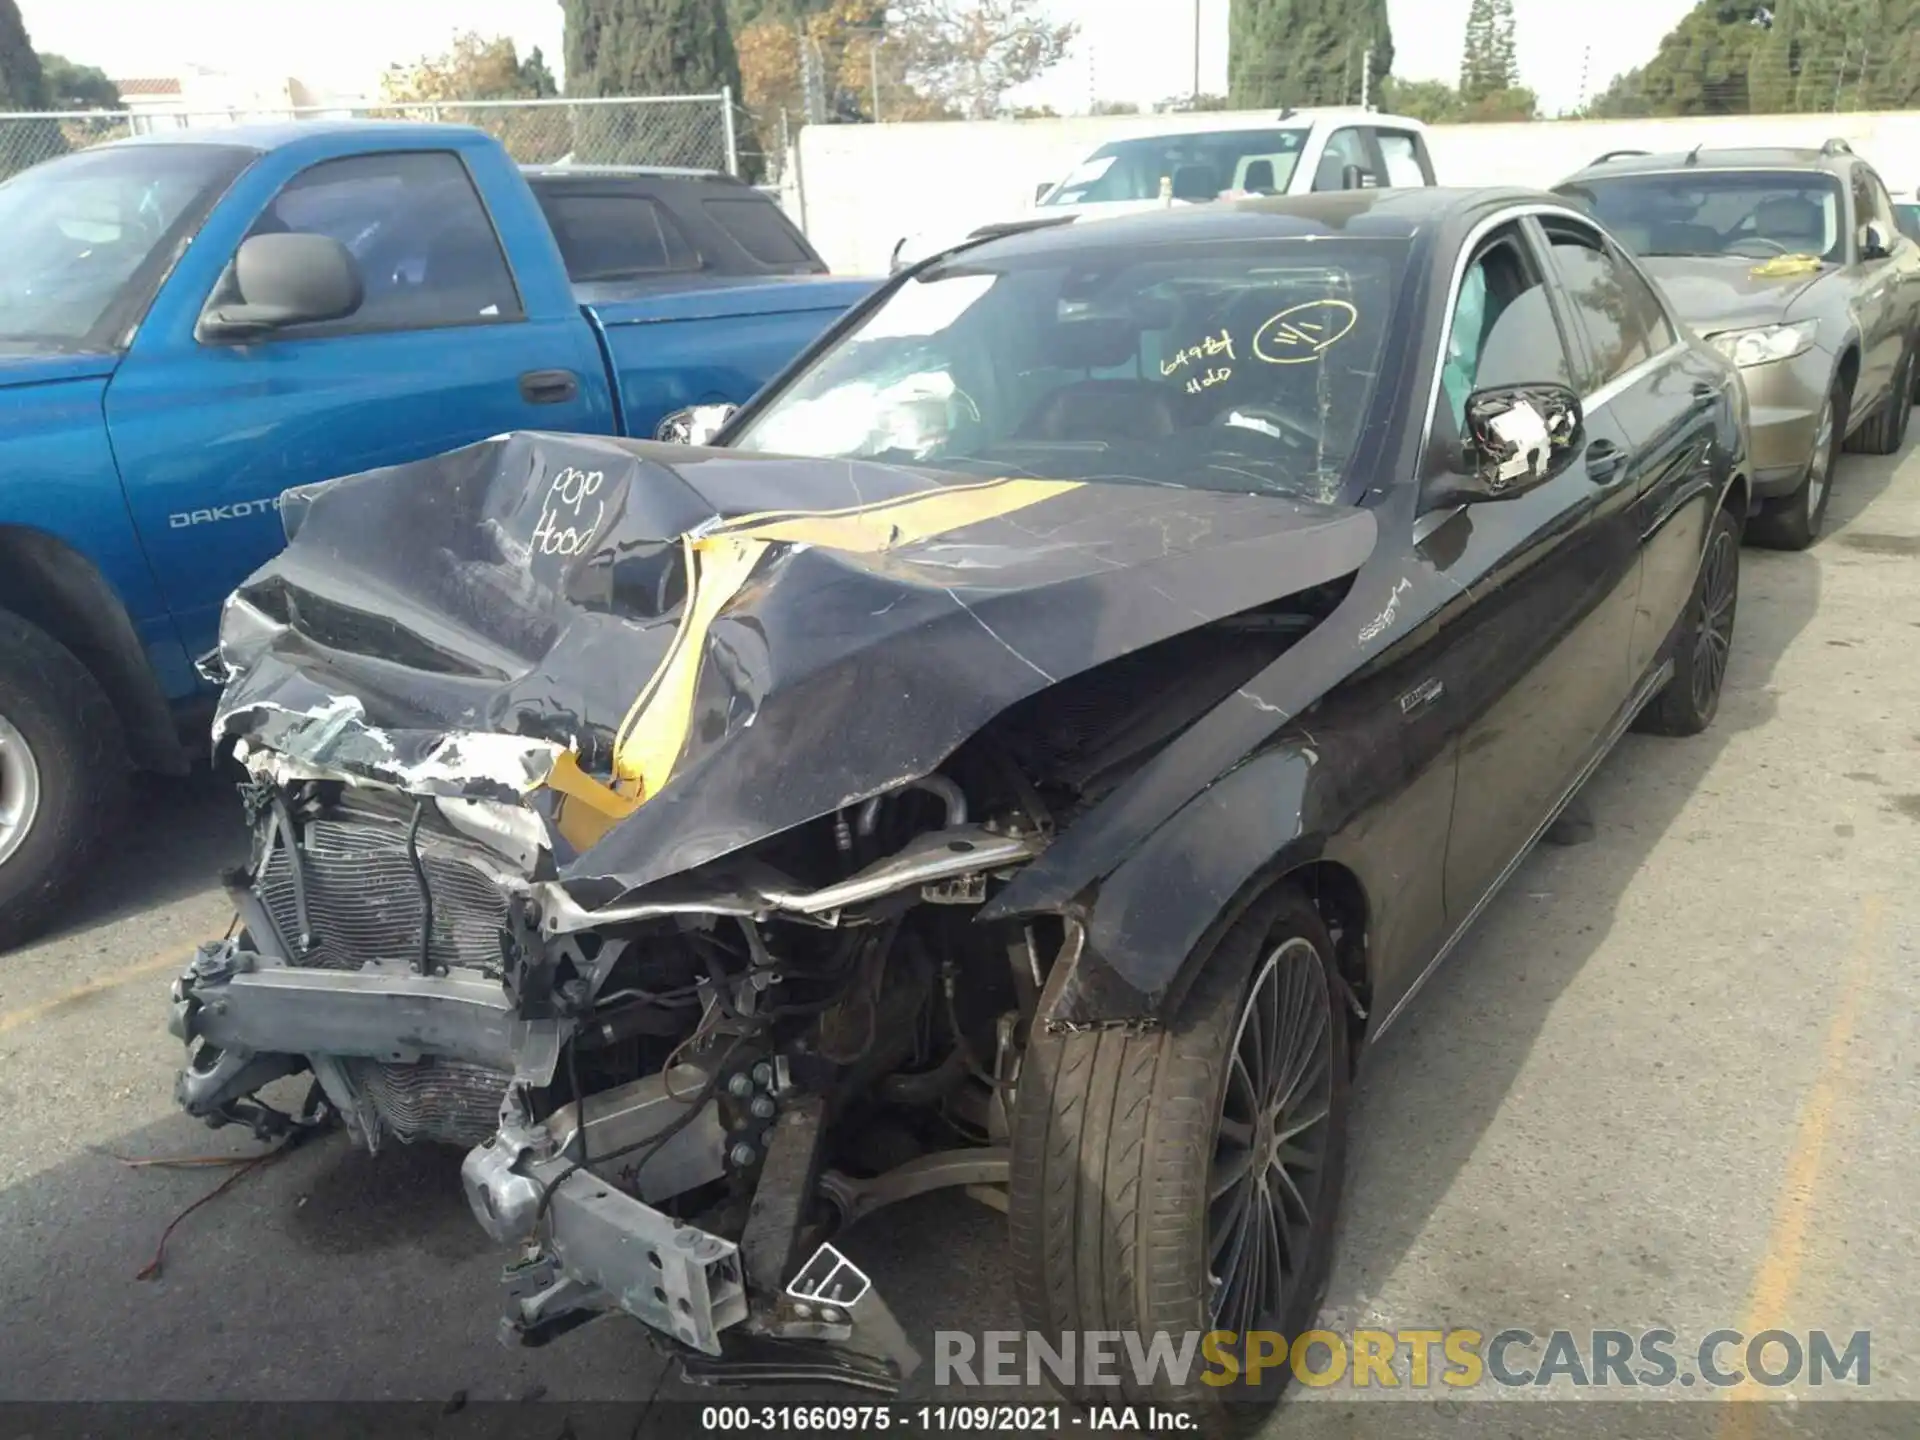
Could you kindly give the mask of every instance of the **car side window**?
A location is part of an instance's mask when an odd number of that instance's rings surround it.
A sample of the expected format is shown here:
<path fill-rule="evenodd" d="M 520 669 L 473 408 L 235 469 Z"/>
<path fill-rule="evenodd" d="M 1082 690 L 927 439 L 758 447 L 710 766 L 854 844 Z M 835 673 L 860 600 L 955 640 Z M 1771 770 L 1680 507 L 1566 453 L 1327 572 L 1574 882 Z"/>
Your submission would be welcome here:
<path fill-rule="evenodd" d="M 642 274 L 699 270 L 703 260 L 668 211 L 654 198 L 639 194 L 571 193 L 562 188 L 536 187 L 536 193 L 561 251 L 570 281 L 578 283 L 615 279 Z"/>
<path fill-rule="evenodd" d="M 1902 231 L 1893 204 L 1884 184 L 1876 173 L 1862 167 L 1867 179 L 1871 204 L 1870 218 L 1880 227 L 1884 237 L 1890 246 Z"/>
<path fill-rule="evenodd" d="M 1675 344 L 1677 335 L 1648 283 L 1596 233 L 1567 223 L 1547 226 L 1553 260 L 1577 321 L 1589 344 L 1594 369 L 1585 388 L 1598 389 Z"/>
<path fill-rule="evenodd" d="M 1386 130 L 1375 130 L 1375 137 L 1386 171 L 1385 184 L 1397 188 L 1420 188 L 1428 184 L 1426 171 L 1421 162 L 1419 142 L 1416 136 L 1406 132 Z"/>
<path fill-rule="evenodd" d="M 1313 187 L 1314 192 L 1338 191 L 1344 188 L 1343 177 L 1347 166 L 1358 166 L 1368 178 L 1367 183 L 1378 184 L 1378 177 L 1374 175 L 1372 157 L 1363 131 L 1353 126 L 1335 131 L 1329 138 L 1316 171 Z"/>
<path fill-rule="evenodd" d="M 817 268 L 815 259 L 805 241 L 777 205 L 769 199 L 743 196 L 703 200 L 703 210 L 757 262 L 773 268 Z"/>
<path fill-rule="evenodd" d="M 1503 386 L 1557 384 L 1577 389 L 1564 337 L 1555 318 L 1545 280 L 1512 227 L 1483 244 L 1465 271 L 1449 325 L 1442 368 L 1443 397 L 1455 436 L 1464 430 L 1467 398 L 1477 390 Z"/>
<path fill-rule="evenodd" d="M 318 163 L 291 179 L 252 227 L 250 235 L 288 232 L 331 236 L 353 254 L 366 294 L 360 309 L 342 320 L 288 327 L 275 333 L 276 340 L 516 321 L 525 317 L 521 301 L 489 216 L 460 159 L 451 151 L 366 154 Z"/>

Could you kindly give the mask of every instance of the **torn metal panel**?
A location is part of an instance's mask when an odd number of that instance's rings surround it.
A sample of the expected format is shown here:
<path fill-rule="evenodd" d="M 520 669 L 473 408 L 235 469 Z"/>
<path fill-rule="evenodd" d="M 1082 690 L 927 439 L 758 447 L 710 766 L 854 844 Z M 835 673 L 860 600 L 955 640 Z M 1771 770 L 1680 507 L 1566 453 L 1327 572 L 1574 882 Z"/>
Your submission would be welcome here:
<path fill-rule="evenodd" d="M 787 459 L 523 432 L 420 463 L 341 479 L 300 496 L 290 545 L 239 592 L 221 655 L 231 674 L 215 736 L 269 752 L 283 772 L 333 776 L 451 799 L 534 805 L 563 886 L 590 882 L 598 904 L 929 773 L 995 715 L 1047 686 L 1180 633 L 1353 572 L 1375 544 L 1372 513 L 1271 497 L 1073 480 L 984 480 L 878 463 Z"/>

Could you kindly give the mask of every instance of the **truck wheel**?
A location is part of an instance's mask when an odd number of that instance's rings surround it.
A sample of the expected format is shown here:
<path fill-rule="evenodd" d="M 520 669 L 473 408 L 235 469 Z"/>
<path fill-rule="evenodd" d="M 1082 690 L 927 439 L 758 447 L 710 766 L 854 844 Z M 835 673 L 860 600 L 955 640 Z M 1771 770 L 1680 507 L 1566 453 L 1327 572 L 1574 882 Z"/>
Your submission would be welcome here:
<path fill-rule="evenodd" d="M 1845 384 L 1837 380 L 1822 410 L 1807 470 L 1800 485 L 1790 494 L 1768 501 L 1747 523 L 1746 538 L 1766 548 L 1794 551 L 1807 550 L 1818 536 L 1823 525 L 1844 434 L 1848 401 Z"/>
<path fill-rule="evenodd" d="M 0 949 L 10 949 L 47 925 L 72 885 L 85 876 L 125 799 L 129 768 L 117 716 L 94 677 L 72 653 L 36 626 L 0 610 Z"/>
<path fill-rule="evenodd" d="M 1250 1331 L 1268 1331 L 1258 1383 L 1217 1384 L 1223 1368 L 1196 1351 L 1186 1377 L 1138 1376 L 1122 1351 L 1115 1386 L 1067 1385 L 1068 1398 L 1085 1403 L 1198 1404 L 1220 1429 L 1257 1421 L 1285 1384 L 1284 1346 L 1311 1322 L 1324 1295 L 1342 1179 L 1349 1086 L 1349 1041 L 1332 943 L 1317 911 L 1299 890 L 1289 885 L 1258 900 L 1219 941 L 1169 1025 L 1143 1034 L 1119 1028 L 1032 1036 L 1021 1070 L 1014 1125 L 1009 1222 L 1016 1286 L 1025 1324 L 1057 1345 L 1067 1332 L 1134 1331 L 1148 1345 L 1162 1331 L 1179 1347 L 1189 1334 L 1233 1330 L 1238 1338 L 1220 1348 L 1247 1374 Z"/>

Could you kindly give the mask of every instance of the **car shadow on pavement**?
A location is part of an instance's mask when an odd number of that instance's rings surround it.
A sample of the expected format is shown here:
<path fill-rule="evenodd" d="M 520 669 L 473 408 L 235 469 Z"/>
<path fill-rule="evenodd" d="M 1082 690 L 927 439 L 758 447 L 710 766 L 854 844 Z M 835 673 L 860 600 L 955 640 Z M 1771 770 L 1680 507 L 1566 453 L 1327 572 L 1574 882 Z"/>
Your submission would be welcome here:
<path fill-rule="evenodd" d="M 232 766 L 212 768 L 201 762 L 186 776 L 138 775 L 134 780 L 131 800 L 122 830 L 93 875 L 76 890 L 56 926 L 34 940 L 39 944 L 215 888 L 222 870 L 246 861 L 249 842 L 235 788 L 244 773 Z"/>

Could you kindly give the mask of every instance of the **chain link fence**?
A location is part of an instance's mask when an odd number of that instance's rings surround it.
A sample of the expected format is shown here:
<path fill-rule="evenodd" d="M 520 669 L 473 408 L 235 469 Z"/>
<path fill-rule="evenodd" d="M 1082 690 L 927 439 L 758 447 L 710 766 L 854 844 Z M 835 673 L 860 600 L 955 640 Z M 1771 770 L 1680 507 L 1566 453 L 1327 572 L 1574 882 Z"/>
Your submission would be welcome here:
<path fill-rule="evenodd" d="M 467 124 L 489 132 L 522 164 L 610 164 L 672 166 L 743 173 L 742 162 L 757 159 L 741 134 L 742 112 L 728 92 L 708 95 L 564 100 L 488 101 L 175 112 L 39 112 L 0 114 L 0 178 L 66 153 L 130 136 L 284 121 L 351 119 Z"/>

